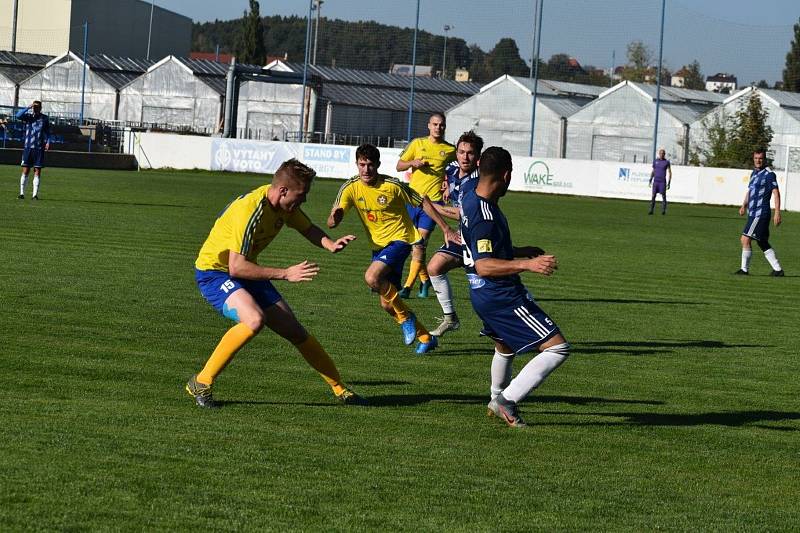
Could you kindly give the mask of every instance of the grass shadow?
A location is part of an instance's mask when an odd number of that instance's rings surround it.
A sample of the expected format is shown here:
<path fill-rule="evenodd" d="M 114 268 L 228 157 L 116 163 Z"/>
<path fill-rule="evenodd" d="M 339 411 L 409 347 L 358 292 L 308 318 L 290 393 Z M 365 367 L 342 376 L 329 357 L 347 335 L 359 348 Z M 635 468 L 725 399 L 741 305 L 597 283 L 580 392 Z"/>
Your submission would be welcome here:
<path fill-rule="evenodd" d="M 711 340 L 679 340 L 675 341 L 589 341 L 573 342 L 571 352 L 577 354 L 587 354 L 591 355 L 604 354 L 617 354 L 639 356 L 672 353 L 677 349 L 699 348 L 705 350 L 725 350 L 737 348 L 767 348 L 772 347 L 767 345 L 745 344 L 733 344 Z"/>
<path fill-rule="evenodd" d="M 661 300 L 631 299 L 612 298 L 536 298 L 536 302 L 550 302 L 573 303 L 601 303 L 624 304 L 652 304 L 657 305 L 661 304 L 670 305 L 693 305 L 700 306 L 709 304 L 704 302 Z"/>
<path fill-rule="evenodd" d="M 758 423 L 794 420 L 800 420 L 800 413 L 780 411 L 759 411 L 712 412 L 691 414 L 634 413 L 626 412 L 597 412 L 588 414 L 596 416 L 624 418 L 624 421 L 614 422 L 577 422 L 551 423 L 543 422 L 539 425 L 598 426 L 628 426 L 632 425 L 641 426 L 671 427 L 716 426 L 737 427 L 750 426 L 773 430 L 786 431 L 798 431 L 797 428 L 785 426 L 770 426 Z M 580 413 L 570 413 L 549 411 L 541 414 L 563 415 L 567 414 L 576 415 Z M 534 415 L 528 418 L 534 419 Z"/>

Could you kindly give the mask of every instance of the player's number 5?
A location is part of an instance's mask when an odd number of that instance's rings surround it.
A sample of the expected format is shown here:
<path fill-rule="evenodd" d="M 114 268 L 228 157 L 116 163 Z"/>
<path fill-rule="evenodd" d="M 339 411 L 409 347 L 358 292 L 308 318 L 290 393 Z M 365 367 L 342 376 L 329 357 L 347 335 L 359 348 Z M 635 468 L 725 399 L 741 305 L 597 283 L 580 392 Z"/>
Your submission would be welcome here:
<path fill-rule="evenodd" d="M 463 244 L 462 249 L 463 261 L 465 266 L 471 267 L 475 264 L 469 247 L 466 242 L 462 233 L 461 238 Z"/>

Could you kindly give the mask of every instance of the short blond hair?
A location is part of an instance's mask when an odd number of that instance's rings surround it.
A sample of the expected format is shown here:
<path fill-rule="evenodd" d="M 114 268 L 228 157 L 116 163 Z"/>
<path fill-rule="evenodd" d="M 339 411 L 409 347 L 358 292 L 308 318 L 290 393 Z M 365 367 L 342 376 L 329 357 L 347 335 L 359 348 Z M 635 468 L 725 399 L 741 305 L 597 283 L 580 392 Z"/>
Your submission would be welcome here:
<path fill-rule="evenodd" d="M 309 186 L 316 176 L 316 172 L 311 168 L 295 158 L 283 162 L 274 174 L 273 183 L 282 183 L 291 182 Z"/>

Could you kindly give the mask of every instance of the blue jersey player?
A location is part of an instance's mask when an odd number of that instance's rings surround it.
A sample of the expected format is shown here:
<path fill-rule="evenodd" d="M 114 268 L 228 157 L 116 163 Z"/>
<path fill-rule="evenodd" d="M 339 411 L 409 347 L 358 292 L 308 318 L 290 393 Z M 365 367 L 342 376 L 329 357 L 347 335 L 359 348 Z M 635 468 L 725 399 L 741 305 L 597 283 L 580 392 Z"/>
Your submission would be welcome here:
<path fill-rule="evenodd" d="M 513 247 L 508 223 L 498 204 L 499 199 L 506 194 L 511 178 L 512 164 L 510 152 L 498 147 L 490 147 L 480 157 L 480 176 L 476 189 L 461 196 L 461 227 L 465 268 L 470 286 L 470 296 L 474 309 L 483 322 L 482 334 L 495 340 L 495 351 L 491 366 L 491 398 L 487 412 L 500 418 L 512 427 L 526 427 L 518 411 L 518 404 L 554 370 L 567 359 L 570 347 L 555 323 L 536 303 L 521 281 L 520 273 L 528 271 L 550 276 L 557 267 L 556 258 L 535 247 Z M 511 380 L 513 356 L 534 350 L 540 352 L 523 367 L 515 378 Z"/>
<path fill-rule="evenodd" d="M 446 187 L 444 198 L 450 203 L 449 207 L 435 205 L 442 215 L 456 220 L 460 220 L 460 198 L 464 192 L 474 189 L 478 175 L 477 165 L 483 145 L 483 140 L 471 130 L 461 135 L 456 145 L 456 160 L 445 167 Z M 449 331 L 457 330 L 461 325 L 454 306 L 451 287 L 447 273 L 452 269 L 463 266 L 462 247 L 460 243 L 450 243 L 440 247 L 428 262 L 427 267 L 431 282 L 443 313 L 442 321 L 431 333 L 438 337 Z"/>
<path fill-rule="evenodd" d="M 746 195 L 739 210 L 740 215 L 747 213 L 748 217 L 740 239 L 742 247 L 741 268 L 734 274 L 741 275 L 747 275 L 752 254 L 751 241 L 755 239 L 772 269 L 771 276 L 782 277 L 784 273 L 774 251 L 769 242 L 769 227 L 771 215 L 770 200 L 774 201 L 775 210 L 773 221 L 776 227 L 781 224 L 781 200 L 776 175 L 766 164 L 766 151 L 762 147 L 753 152 L 754 169 L 751 174 Z"/>
<path fill-rule="evenodd" d="M 50 126 L 48 115 L 41 113 L 42 105 L 38 100 L 33 102 L 31 106 L 23 109 L 17 114 L 16 118 L 25 124 L 23 155 L 21 163 L 22 173 L 20 180 L 20 188 L 19 199 L 24 199 L 24 189 L 31 166 L 34 170 L 33 190 L 32 194 L 34 200 L 38 200 L 38 195 L 41 171 L 44 165 L 44 151 L 49 150 Z"/>

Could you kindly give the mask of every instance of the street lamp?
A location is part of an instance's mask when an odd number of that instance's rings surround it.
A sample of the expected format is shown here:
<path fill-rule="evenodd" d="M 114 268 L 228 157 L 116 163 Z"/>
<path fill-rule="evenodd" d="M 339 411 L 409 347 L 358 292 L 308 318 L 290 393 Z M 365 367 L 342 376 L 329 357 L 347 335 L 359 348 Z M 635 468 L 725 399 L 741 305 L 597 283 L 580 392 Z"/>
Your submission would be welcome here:
<path fill-rule="evenodd" d="M 443 26 L 444 34 L 443 60 L 442 69 L 442 78 L 446 78 L 446 53 L 448 33 L 451 29 L 454 29 L 454 26 L 446 24 Z"/>
<path fill-rule="evenodd" d="M 317 56 L 318 32 L 319 31 L 320 19 L 321 6 L 324 2 L 324 0 L 314 0 L 314 5 L 312 6 L 312 10 L 316 10 L 316 20 L 314 36 L 314 43 L 312 60 L 311 64 L 316 66 Z"/>

